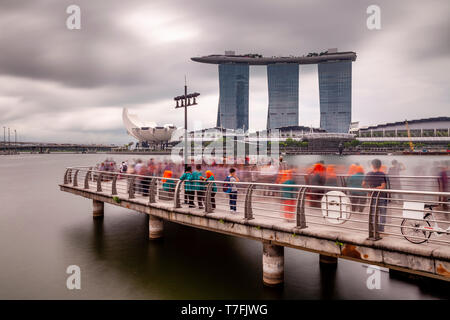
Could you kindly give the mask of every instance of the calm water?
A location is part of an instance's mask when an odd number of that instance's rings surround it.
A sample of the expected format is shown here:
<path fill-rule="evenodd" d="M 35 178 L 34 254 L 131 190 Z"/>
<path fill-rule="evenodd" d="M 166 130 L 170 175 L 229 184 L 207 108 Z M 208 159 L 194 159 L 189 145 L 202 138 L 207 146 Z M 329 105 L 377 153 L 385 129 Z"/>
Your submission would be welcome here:
<path fill-rule="evenodd" d="M 340 259 L 337 271 L 320 270 L 316 254 L 285 248 L 285 286 L 279 289 L 266 288 L 262 284 L 262 246 L 260 242 L 227 236 L 170 223 L 165 223 L 165 239 L 153 243 L 148 240 L 148 227 L 146 215 L 105 204 L 105 219 L 101 222 L 93 222 L 91 201 L 60 191 L 57 184 L 62 182 L 65 167 L 72 165 L 92 165 L 104 159 L 106 155 L 96 154 L 85 155 L 59 154 L 0 156 L 0 299 L 424 299 L 449 298 L 450 288 L 427 283 L 423 284 L 390 278 L 388 273 L 382 271 L 381 290 L 370 290 L 366 288 L 367 269 L 360 264 Z M 73 264 L 81 267 L 81 290 L 67 290 L 66 285 L 66 267 Z M 448 157 L 395 157 L 403 160 L 408 167 L 414 167 L 423 161 L 444 160 Z M 313 156 L 298 156 L 289 160 L 307 164 L 317 159 Z M 353 156 L 338 159 L 324 158 L 334 162 L 356 160 Z M 363 165 L 373 157 L 356 157 Z M 123 160 L 127 156 L 114 156 L 115 161 Z M 393 158 L 380 157 L 386 160 Z"/>

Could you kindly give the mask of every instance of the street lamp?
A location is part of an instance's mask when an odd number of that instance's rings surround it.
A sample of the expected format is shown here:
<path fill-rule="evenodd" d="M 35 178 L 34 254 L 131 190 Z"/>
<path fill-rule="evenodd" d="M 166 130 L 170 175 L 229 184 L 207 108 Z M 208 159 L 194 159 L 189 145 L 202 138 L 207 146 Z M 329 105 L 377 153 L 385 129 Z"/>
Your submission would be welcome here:
<path fill-rule="evenodd" d="M 184 157 L 185 169 L 186 169 L 188 165 L 187 158 L 187 107 L 190 106 L 197 105 L 196 98 L 201 94 L 194 92 L 196 93 L 187 94 L 187 85 L 185 80 L 184 93 L 184 95 L 174 97 L 176 104 L 175 108 L 184 108 L 184 116 L 185 114 L 184 123 L 185 130 L 184 137 Z M 193 99 L 192 101 L 190 100 Z"/>

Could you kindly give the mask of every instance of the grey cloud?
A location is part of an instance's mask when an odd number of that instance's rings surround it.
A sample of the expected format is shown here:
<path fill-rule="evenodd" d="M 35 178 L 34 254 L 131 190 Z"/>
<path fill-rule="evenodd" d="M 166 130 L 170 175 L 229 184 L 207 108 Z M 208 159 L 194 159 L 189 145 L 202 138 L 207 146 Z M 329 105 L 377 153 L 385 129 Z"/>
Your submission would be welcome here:
<path fill-rule="evenodd" d="M 366 68 L 369 76 L 389 75 L 389 70 L 380 70 L 380 66 L 368 65 L 365 59 L 371 41 L 379 41 L 395 33 L 407 34 L 408 27 L 418 33 L 400 39 L 390 47 L 379 48 L 381 54 L 401 53 L 404 64 L 413 66 L 420 62 L 434 67 L 437 59 L 448 64 L 450 41 L 449 43 L 448 1 L 377 1 L 382 10 L 382 30 L 373 32 L 366 29 L 366 9 L 373 1 L 337 1 L 333 0 L 315 1 L 232 0 L 226 1 L 199 0 L 193 1 L 170 0 L 166 1 L 73 0 L 0 0 L 0 101 L 1 122 L 27 126 L 40 126 L 34 120 L 39 116 L 64 117 L 71 113 L 86 112 L 90 109 L 129 106 L 139 108 L 150 108 L 161 113 L 163 106 L 172 107 L 171 97 L 181 93 L 185 73 L 188 77 L 190 89 L 202 92 L 202 97 L 218 95 L 217 66 L 193 63 L 189 58 L 199 54 L 220 53 L 229 48 L 240 53 L 255 52 L 267 55 L 297 55 L 334 47 L 358 52 L 358 58 L 353 68 Z M 150 37 L 145 40 L 121 24 L 122 17 L 130 10 L 146 10 L 147 6 L 170 15 L 167 26 L 193 27 L 200 32 L 188 41 L 161 43 Z M 65 26 L 67 6 L 74 3 L 82 8 L 82 30 L 69 32 Z M 105 139 L 122 139 L 120 118 L 115 129 L 104 133 Z M 252 78 L 260 83 L 267 81 L 265 68 L 257 68 L 252 71 Z M 424 115 L 442 115 L 442 107 L 432 110 L 421 111 L 419 101 L 415 113 Z M 425 77 L 442 76 L 442 70 L 422 68 L 416 72 L 426 72 Z M 366 113 L 359 109 L 356 113 L 362 121 L 383 121 L 383 116 L 364 118 Z M 361 93 L 354 91 L 355 101 L 364 101 L 366 110 L 373 108 L 368 98 L 360 97 Z M 442 89 L 443 94 L 435 97 L 437 106 L 448 104 L 448 97 Z M 211 113 L 208 118 L 215 119 L 217 102 L 204 108 Z M 315 68 L 306 67 L 299 71 L 304 75 L 314 75 Z M 75 136 L 73 132 L 82 126 L 75 123 L 65 137 Z M 260 111 L 251 115 L 265 120 L 262 105 Z M 390 90 L 389 101 L 396 102 L 395 90 Z M 175 119 L 172 110 L 170 116 L 161 114 L 161 119 Z M 408 109 L 400 109 L 397 116 L 403 118 Z M 257 92 L 256 96 L 263 97 L 267 92 Z M 17 86 L 1 85 L 11 81 Z"/>

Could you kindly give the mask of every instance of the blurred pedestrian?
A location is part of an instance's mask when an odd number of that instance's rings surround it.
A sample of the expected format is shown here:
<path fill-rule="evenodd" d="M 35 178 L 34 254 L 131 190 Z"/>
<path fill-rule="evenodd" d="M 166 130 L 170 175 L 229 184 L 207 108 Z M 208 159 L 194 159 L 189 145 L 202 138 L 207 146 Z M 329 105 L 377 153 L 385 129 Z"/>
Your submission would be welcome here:
<path fill-rule="evenodd" d="M 163 175 L 164 176 L 162 177 L 166 179 L 162 179 L 163 186 L 163 190 L 170 193 L 173 193 L 175 189 L 175 181 L 170 179 L 171 177 L 172 179 L 172 171 L 168 170 L 165 170 Z"/>
<path fill-rule="evenodd" d="M 185 186 L 184 203 L 189 205 L 190 208 L 195 208 L 194 202 L 194 198 L 195 194 L 193 185 L 192 180 L 192 168 L 189 166 L 187 166 L 185 171 L 181 177 L 180 178 L 181 181 L 185 181 L 184 184 Z"/>
<path fill-rule="evenodd" d="M 363 183 L 364 179 L 364 170 L 361 166 L 351 165 L 349 172 L 349 176 L 347 180 L 347 187 L 352 188 L 362 188 Z M 352 212 L 362 212 L 364 209 L 364 205 L 366 202 L 366 193 L 362 191 L 355 191 L 353 190 L 349 192 L 350 198 L 352 205 Z"/>
<path fill-rule="evenodd" d="M 204 183 L 202 180 L 204 178 L 202 175 L 201 169 L 201 165 L 197 163 L 196 167 L 196 171 L 192 172 L 192 177 L 194 188 L 196 195 L 199 209 L 203 209 L 204 207 L 204 194 L 205 190 Z"/>
<path fill-rule="evenodd" d="M 296 210 L 295 187 L 292 187 L 295 183 L 293 179 L 292 170 L 281 170 L 277 183 L 284 185 L 281 188 L 282 207 L 283 215 L 286 220 L 290 220 L 294 218 L 294 214 Z"/>
<path fill-rule="evenodd" d="M 332 186 L 336 187 L 338 186 L 336 170 L 334 165 L 331 164 L 327 166 L 325 175 L 326 179 L 325 185 L 328 186 Z"/>
<path fill-rule="evenodd" d="M 372 167 L 372 171 L 368 173 L 365 177 L 363 181 L 363 188 L 381 189 L 382 190 L 387 188 L 387 178 L 384 172 L 381 171 L 382 167 L 382 162 L 378 159 L 374 159 L 371 163 Z M 379 194 L 377 205 L 378 203 L 378 209 L 379 216 L 378 227 L 379 225 L 378 231 L 384 232 L 384 226 L 386 221 L 387 203 L 387 192 L 383 192 Z"/>
<path fill-rule="evenodd" d="M 447 169 L 448 171 L 447 165 L 443 161 L 442 163 L 439 167 L 438 180 L 439 180 L 440 192 L 448 192 L 448 178 Z M 444 210 L 448 210 L 449 207 L 448 198 L 444 196 L 441 196 L 439 200 L 441 203 Z M 445 218 L 446 218 L 447 221 L 450 221 L 450 214 L 447 214 Z"/>
<path fill-rule="evenodd" d="M 229 173 L 229 174 L 225 180 L 230 182 L 227 185 L 226 192 L 229 196 L 229 200 L 230 210 L 236 212 L 236 208 L 237 196 L 238 190 L 236 185 L 235 182 L 239 182 L 239 178 L 237 177 L 235 168 L 230 168 Z"/>
<path fill-rule="evenodd" d="M 215 209 L 216 207 L 216 203 L 215 198 L 217 191 L 216 183 L 214 183 L 213 181 L 215 180 L 214 174 L 209 170 L 208 169 L 205 173 L 206 177 L 206 181 L 209 182 L 213 182 L 212 189 L 211 192 L 211 203 L 212 209 Z"/>
<path fill-rule="evenodd" d="M 394 159 L 391 163 L 392 165 L 388 170 L 389 185 L 389 189 L 400 190 L 402 189 L 401 180 L 401 176 L 400 178 L 401 171 L 403 171 L 406 169 L 403 163 L 401 163 Z M 400 202 L 402 199 L 402 194 L 391 193 L 391 198 L 395 198 L 399 200 Z"/>
<path fill-rule="evenodd" d="M 324 186 L 326 181 L 326 169 L 323 161 L 320 161 L 315 164 L 309 172 L 307 178 L 307 183 L 314 186 Z M 321 207 L 321 203 L 320 201 L 323 194 L 325 190 L 318 188 L 311 188 L 307 191 L 309 191 L 310 206 L 313 207 Z"/>

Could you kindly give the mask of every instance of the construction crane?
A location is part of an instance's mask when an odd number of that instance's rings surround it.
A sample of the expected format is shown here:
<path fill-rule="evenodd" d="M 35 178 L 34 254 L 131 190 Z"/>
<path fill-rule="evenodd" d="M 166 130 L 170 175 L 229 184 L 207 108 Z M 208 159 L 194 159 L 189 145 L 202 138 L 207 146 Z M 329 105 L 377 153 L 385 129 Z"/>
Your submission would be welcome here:
<path fill-rule="evenodd" d="M 411 152 L 414 152 L 414 146 L 412 140 L 410 131 L 408 123 L 406 119 L 405 118 L 405 123 L 406 127 L 409 140 L 409 144 Z"/>

